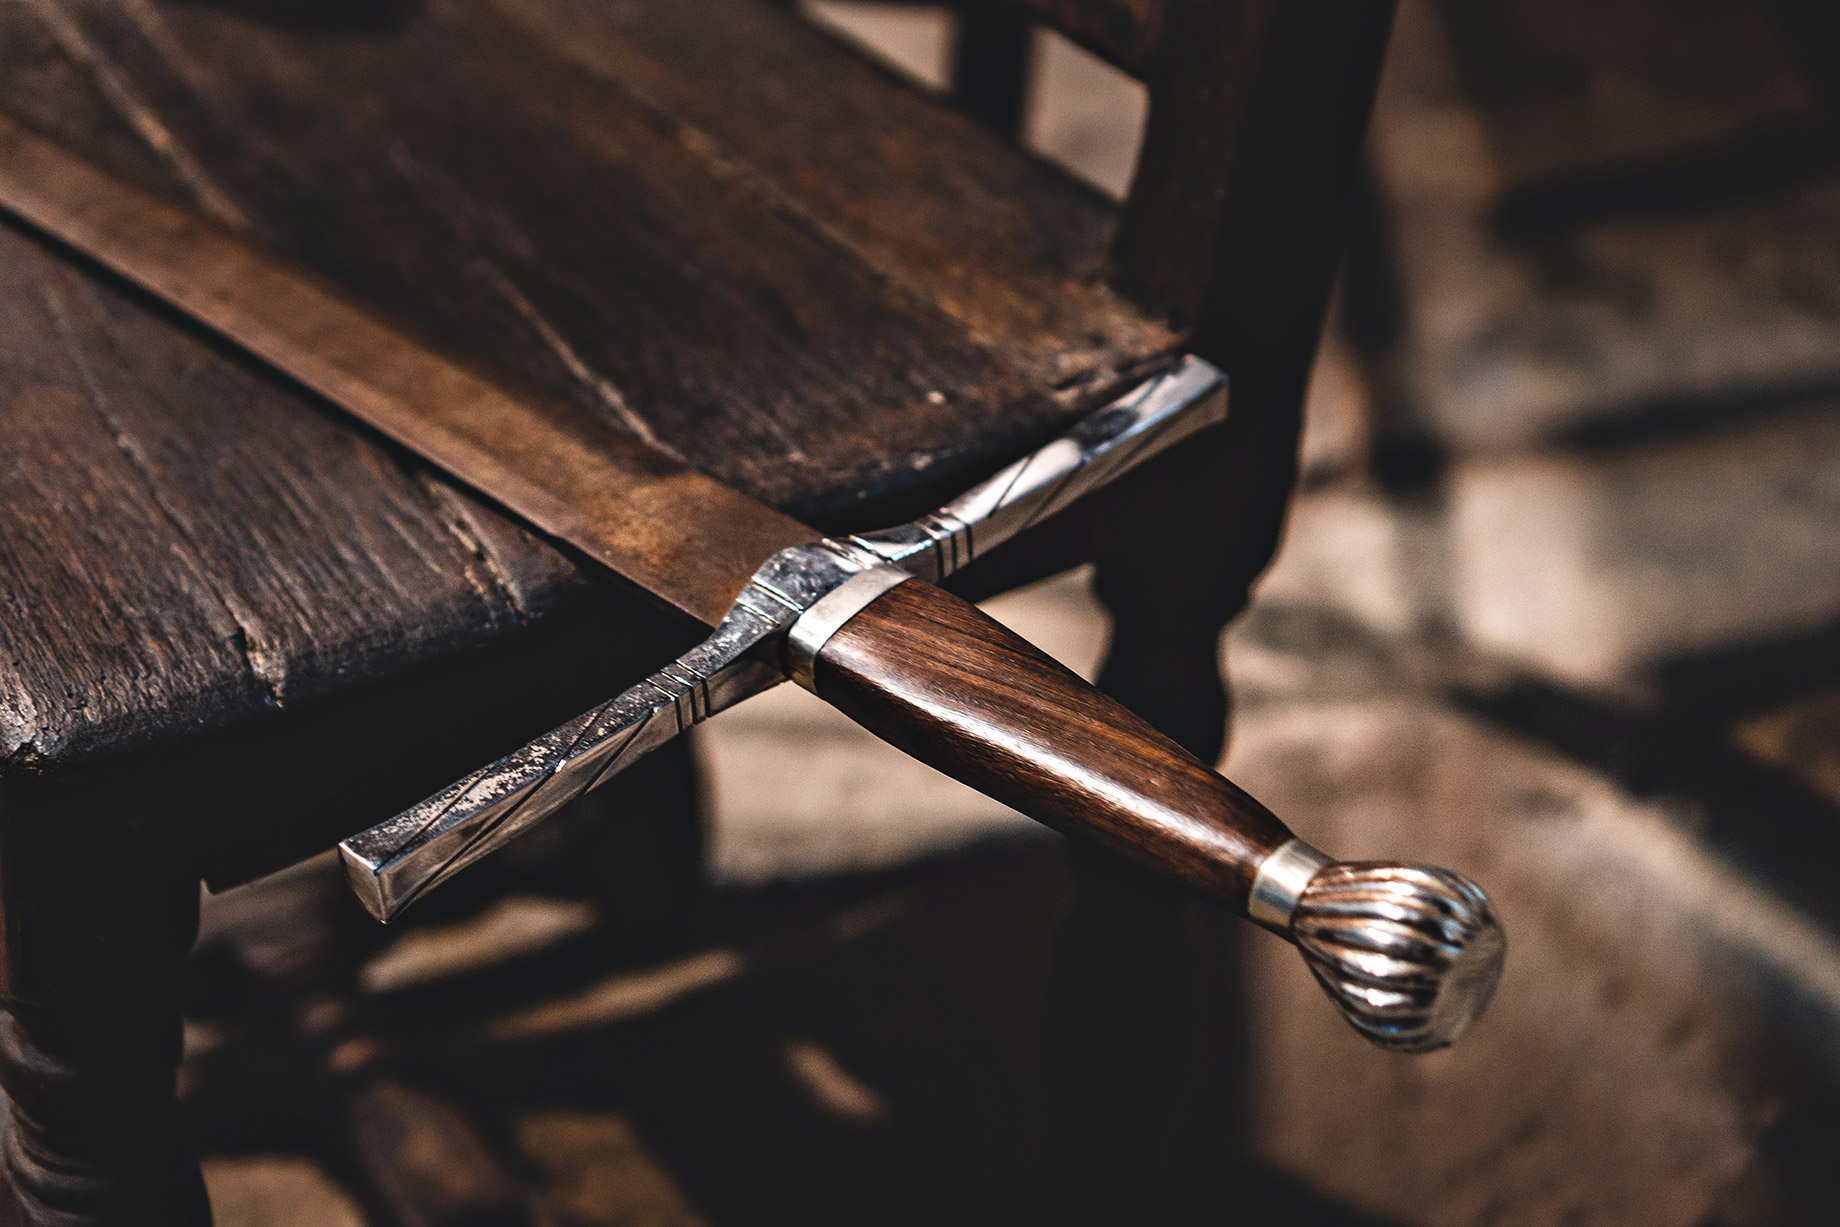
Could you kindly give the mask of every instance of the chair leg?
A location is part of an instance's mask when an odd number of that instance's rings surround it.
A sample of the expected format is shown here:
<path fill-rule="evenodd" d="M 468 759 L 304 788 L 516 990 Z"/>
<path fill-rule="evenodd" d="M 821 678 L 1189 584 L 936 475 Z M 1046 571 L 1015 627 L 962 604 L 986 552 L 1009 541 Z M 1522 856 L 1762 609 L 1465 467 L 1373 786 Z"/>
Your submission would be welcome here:
<path fill-rule="evenodd" d="M 1190 901 L 1178 889 L 1098 853 L 1074 845 L 1070 850 L 1074 893 L 1057 956 L 1045 1047 L 1053 1112 L 1050 1151 L 1025 1221 L 1056 1224 L 1153 1222 L 1169 1200 L 1158 1187 L 1174 1110 L 1188 1074 L 1194 1007 Z M 1219 635 L 1246 604 L 1250 587 L 1274 554 L 1295 474 L 1298 415 L 1293 412 L 1244 416 L 1140 473 L 1114 505 L 1131 509 L 1100 547 L 1094 587 L 1114 619 L 1113 639 L 1098 685 L 1194 753 L 1213 762 L 1225 748 L 1230 702 L 1218 666 Z M 1226 1095 L 1243 1094 L 1245 1063 L 1229 1025 L 1206 1043 L 1236 1048 L 1209 1061 Z"/>
<path fill-rule="evenodd" d="M 1007 138 L 1019 139 L 1022 133 L 1031 58 L 1032 26 L 1022 10 L 1005 5 L 974 3 L 959 6 L 955 13 L 955 33 L 952 51 L 951 86 L 953 104 L 976 120 Z"/>
<path fill-rule="evenodd" d="M 1077 845 L 1069 845 L 1074 894 L 1058 941 L 1044 1045 L 1051 1118 L 1047 1153 L 1023 1217 L 1025 1223 L 1057 1226 L 1146 1222 L 1163 1121 L 1167 1118 L 1183 1045 L 1187 961 L 1184 937 L 1185 899 L 1148 875 Z"/>
<path fill-rule="evenodd" d="M 4 1016 L 0 1016 L 0 1087 L 5 1093 L 4 1137 L 0 1144 L 8 1186 L 0 1191 L 0 1227 L 111 1227 L 118 1224 L 199 1227 L 212 1221 L 201 1175 L 178 1114 L 174 1078 L 182 1046 L 176 975 L 197 933 L 199 880 L 156 855 L 138 855 L 133 836 L 83 839 L 71 822 L 56 840 L 46 839 L 48 823 L 34 823 L 12 806 L 0 831 L 0 909 L 4 923 Z"/>

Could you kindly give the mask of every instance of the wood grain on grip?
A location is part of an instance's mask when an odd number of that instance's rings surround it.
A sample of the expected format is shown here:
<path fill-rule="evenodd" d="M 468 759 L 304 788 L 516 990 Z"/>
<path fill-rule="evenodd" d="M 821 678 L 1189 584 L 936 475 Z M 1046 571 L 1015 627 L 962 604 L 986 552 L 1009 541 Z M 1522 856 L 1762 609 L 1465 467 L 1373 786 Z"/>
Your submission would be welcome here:
<path fill-rule="evenodd" d="M 917 579 L 892 588 L 834 633 L 815 660 L 816 693 L 863 726 L 920 760 L 1058 830 L 1085 837 L 1242 911 L 1258 863 L 1292 836 L 1263 806 L 1139 718 L 968 603 Z"/>

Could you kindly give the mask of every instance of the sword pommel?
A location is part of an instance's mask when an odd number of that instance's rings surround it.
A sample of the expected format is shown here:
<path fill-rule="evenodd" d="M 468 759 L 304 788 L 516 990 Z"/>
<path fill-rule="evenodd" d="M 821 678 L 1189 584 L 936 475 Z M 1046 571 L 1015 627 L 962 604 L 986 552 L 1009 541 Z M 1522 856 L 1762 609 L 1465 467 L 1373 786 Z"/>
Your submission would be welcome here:
<path fill-rule="evenodd" d="M 1487 1006 L 1498 983 L 1506 951 L 1505 934 L 1485 893 L 1469 879 L 1445 868 L 1381 862 L 1333 862 L 1301 840 L 1293 840 L 1266 858 L 1255 879 L 1249 910 L 1251 918 L 1294 941 L 1315 977 L 1357 1031 L 1380 1047 L 1416 1054 L 1446 1047 L 1466 1031 Z"/>

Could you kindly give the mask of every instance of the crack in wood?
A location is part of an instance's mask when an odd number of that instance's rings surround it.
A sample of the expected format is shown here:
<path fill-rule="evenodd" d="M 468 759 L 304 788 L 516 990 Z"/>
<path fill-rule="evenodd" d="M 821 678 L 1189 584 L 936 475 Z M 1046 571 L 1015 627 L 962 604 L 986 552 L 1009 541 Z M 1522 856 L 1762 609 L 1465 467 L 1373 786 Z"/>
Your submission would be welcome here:
<path fill-rule="evenodd" d="M 36 15 L 71 62 L 89 74 L 98 91 L 120 117 L 189 190 L 196 204 L 221 224 L 239 231 L 248 231 L 249 223 L 230 196 L 212 180 L 202 164 L 138 94 L 101 48 L 97 46 L 57 0 L 19 0 Z"/>
<path fill-rule="evenodd" d="M 417 464 L 408 470 L 410 477 L 427 496 L 437 516 L 467 551 L 476 558 L 494 582 L 510 611 L 514 627 L 523 627 L 530 621 L 530 611 L 511 574 L 497 554 L 471 524 L 463 508 L 457 504 L 459 497 L 446 482 Z M 466 576 L 483 600 L 491 601 L 487 587 L 475 580 L 469 567 Z"/>
<path fill-rule="evenodd" d="M 631 407 L 623 393 L 608 379 L 590 366 L 555 326 L 494 262 L 482 259 L 474 263 L 475 269 L 531 328 L 573 378 L 586 388 L 626 426 L 629 431 L 650 445 L 680 461 L 685 458 L 658 436 L 646 420 Z"/>
<path fill-rule="evenodd" d="M 259 685 L 268 705 L 280 710 L 287 679 L 285 661 L 256 629 L 250 612 L 230 593 L 214 582 L 183 518 L 163 498 L 152 466 L 134 439 L 108 409 L 108 398 L 83 348 L 56 286 L 48 281 L 38 288 L 38 297 L 84 389 L 86 398 L 107 432 L 143 484 L 150 504 L 175 534 L 187 568 L 229 621 L 226 639 L 240 656 L 250 677 Z M 67 285 L 74 274 L 60 267 L 58 277 Z"/>

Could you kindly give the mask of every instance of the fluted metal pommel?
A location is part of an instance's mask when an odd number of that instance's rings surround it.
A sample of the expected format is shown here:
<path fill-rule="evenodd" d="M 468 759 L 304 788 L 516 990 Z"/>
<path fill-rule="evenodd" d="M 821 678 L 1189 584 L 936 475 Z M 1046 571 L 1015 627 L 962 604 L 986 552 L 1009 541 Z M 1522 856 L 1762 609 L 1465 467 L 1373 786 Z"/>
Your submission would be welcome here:
<path fill-rule="evenodd" d="M 1380 1047 L 1406 1052 L 1425 1052 L 1448 1046 L 1473 1023 L 1490 1001 L 1499 978 L 1506 949 L 1505 934 L 1482 890 L 1463 876 L 1441 868 L 1376 862 L 1337 862 L 1319 868 L 1300 893 L 1290 918 L 1290 934 L 1315 976 L 1357 1030 Z"/>

